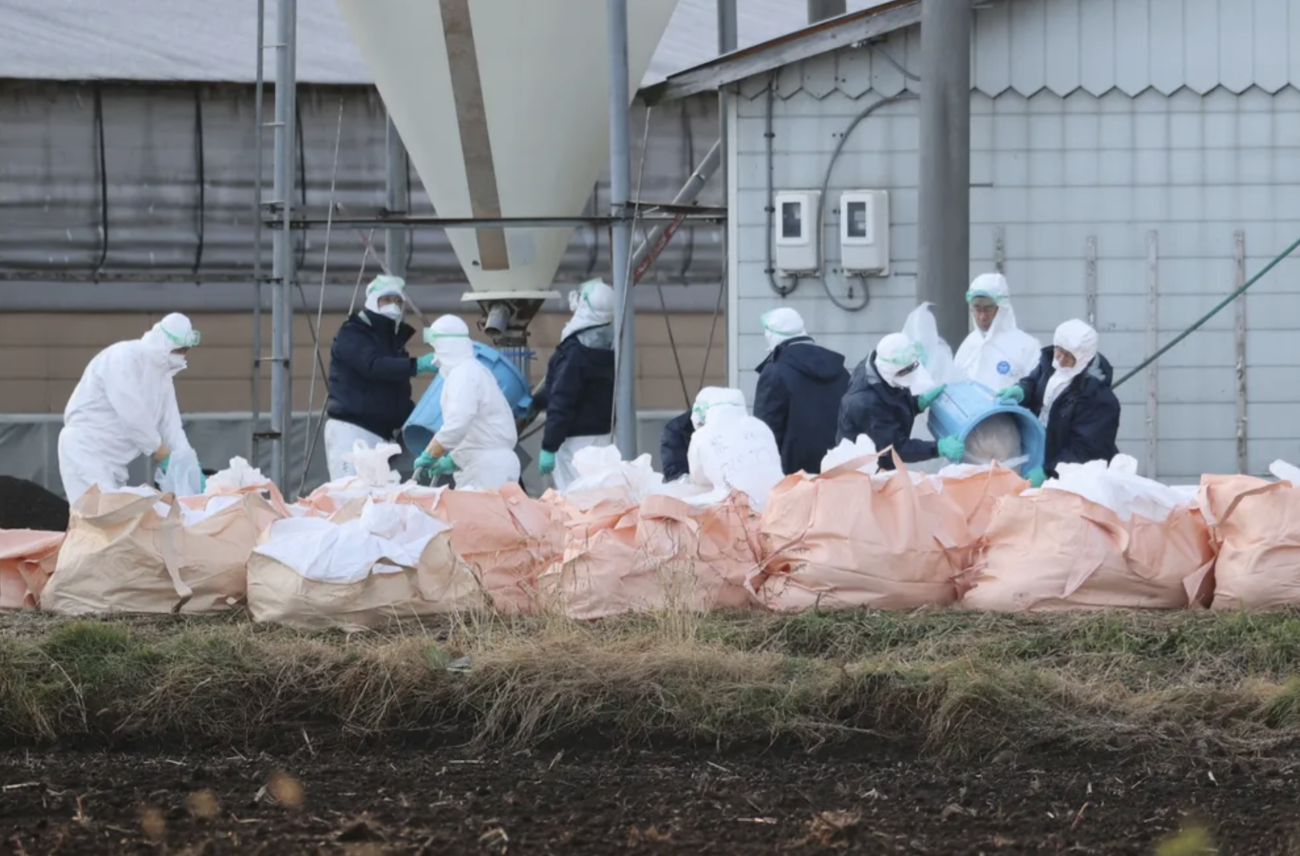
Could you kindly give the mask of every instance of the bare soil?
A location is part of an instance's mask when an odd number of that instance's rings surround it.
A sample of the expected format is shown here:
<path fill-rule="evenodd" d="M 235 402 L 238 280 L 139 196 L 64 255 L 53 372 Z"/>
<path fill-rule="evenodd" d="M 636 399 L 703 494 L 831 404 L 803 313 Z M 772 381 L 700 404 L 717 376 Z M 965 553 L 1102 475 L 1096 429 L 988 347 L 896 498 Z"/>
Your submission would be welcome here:
<path fill-rule="evenodd" d="M 1283 854 L 1299 852 L 1300 760 L 1216 761 L 1187 759 L 1160 764 L 1121 756 L 1016 758 L 1008 752 L 980 765 L 946 766 L 897 750 L 829 749 L 808 754 L 772 750 L 722 754 L 682 750 L 617 752 L 578 746 L 503 754 L 473 754 L 444 749 L 366 753 L 329 751 L 304 739 L 286 755 L 247 754 L 234 750 L 198 755 L 10 751 L 0 755 L 0 826 L 3 852 L 26 854 L 149 853 L 251 853 L 606 854 L 616 852 L 694 854 L 822 853 L 923 854 L 1153 854 L 1162 839 L 1201 826 L 1219 849 L 1169 848 L 1166 853 Z"/>

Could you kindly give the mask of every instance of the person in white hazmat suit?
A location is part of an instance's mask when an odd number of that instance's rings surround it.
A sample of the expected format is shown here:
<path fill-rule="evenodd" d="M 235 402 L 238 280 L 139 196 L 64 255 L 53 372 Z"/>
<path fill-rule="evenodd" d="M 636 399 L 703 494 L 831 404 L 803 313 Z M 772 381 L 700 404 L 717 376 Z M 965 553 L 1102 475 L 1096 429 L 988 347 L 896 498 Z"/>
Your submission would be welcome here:
<path fill-rule="evenodd" d="M 775 437 L 767 423 L 748 414 L 744 392 L 733 388 L 705 387 L 698 394 L 692 410 L 691 421 L 695 428 L 688 450 L 688 465 L 692 483 L 708 490 L 742 491 L 755 509 L 761 511 L 772 488 L 785 477 Z"/>
<path fill-rule="evenodd" d="M 561 342 L 549 361 L 543 391 L 537 397 L 537 407 L 545 407 L 546 417 L 539 460 L 539 474 L 552 475 L 556 489 L 562 492 L 579 477 L 573 463 L 577 450 L 591 446 L 611 445 L 612 414 L 615 383 L 615 357 L 613 346 L 614 293 L 610 286 L 599 280 L 590 280 L 569 295 L 573 316 L 563 329 Z"/>
<path fill-rule="evenodd" d="M 106 491 L 126 487 L 129 463 L 147 454 L 165 474 L 172 453 L 192 449 L 183 428 L 173 378 L 187 367 L 186 353 L 200 343 L 200 335 L 185 315 L 173 312 L 162 319 L 139 339 L 114 343 L 92 358 L 67 403 L 58 445 L 60 475 L 69 504 L 77 502 L 93 484 Z"/>
<path fill-rule="evenodd" d="M 443 423 L 415 464 L 416 481 L 430 483 L 439 476 L 455 472 L 456 488 L 466 490 L 491 490 L 519 481 L 521 464 L 515 450 L 518 439 L 515 419 L 510 406 L 491 371 L 477 360 L 467 324 L 457 316 L 443 315 L 424 332 L 424 340 L 433 347 L 435 360 L 443 381 L 440 399 Z"/>
<path fill-rule="evenodd" d="M 996 392 L 1030 374 L 1038 366 L 1041 349 L 1040 341 L 1018 329 L 1007 281 L 1001 273 L 986 273 L 976 277 L 966 295 L 975 327 L 959 348 L 954 360 L 957 369 L 966 378 L 975 381 Z"/>

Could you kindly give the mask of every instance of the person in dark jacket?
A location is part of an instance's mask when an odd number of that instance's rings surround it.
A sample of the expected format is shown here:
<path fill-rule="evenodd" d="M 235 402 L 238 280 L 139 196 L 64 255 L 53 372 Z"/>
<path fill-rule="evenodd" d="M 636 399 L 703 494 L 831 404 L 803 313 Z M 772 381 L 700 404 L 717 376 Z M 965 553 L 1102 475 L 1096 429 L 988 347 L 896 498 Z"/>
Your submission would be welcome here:
<path fill-rule="evenodd" d="M 759 373 L 752 414 L 768 425 L 775 437 L 780 451 L 783 471 L 787 475 L 801 471 L 813 474 L 819 473 L 822 458 L 835 443 L 835 419 L 850 382 L 843 355 L 820 346 L 806 333 L 803 320 L 796 310 L 781 306 L 764 314 L 761 321 L 770 353 L 756 369 Z"/>
<path fill-rule="evenodd" d="M 365 308 L 346 319 L 333 341 L 328 379 L 329 397 L 324 435 L 329 478 L 333 480 L 356 474 L 351 464 L 343 460 L 359 438 L 372 447 L 385 442 L 400 442 L 400 430 L 413 410 L 411 379 L 418 374 L 437 372 L 432 352 L 413 359 L 405 347 L 416 331 L 403 321 L 405 284 L 402 278 L 380 275 L 367 287 Z"/>
<path fill-rule="evenodd" d="M 664 481 L 670 482 L 689 475 L 688 451 L 691 439 L 694 433 L 694 424 L 691 418 L 692 414 L 689 410 L 667 422 L 664 428 L 661 439 L 660 460 Z"/>
<path fill-rule="evenodd" d="M 562 491 L 578 476 L 572 461 L 576 452 L 584 447 L 610 445 L 615 377 L 615 358 L 613 348 L 613 330 L 614 296 L 611 288 L 598 279 L 584 284 L 570 299 L 574 314 L 563 330 L 561 342 L 549 361 L 545 383 L 537 406 L 545 408 L 546 418 L 539 461 L 539 474 L 553 476 L 556 489 Z"/>
<path fill-rule="evenodd" d="M 1030 375 L 997 393 L 1000 398 L 1016 401 L 1039 417 L 1046 430 L 1044 465 L 1028 474 L 1032 485 L 1038 488 L 1047 477 L 1057 477 L 1056 467 L 1062 463 L 1084 463 L 1095 460 L 1109 461 L 1119 453 L 1116 443 L 1120 419 L 1120 404 L 1112 388 L 1113 370 L 1106 358 L 1098 353 L 1097 332 L 1085 322 L 1075 319 L 1061 324 L 1055 331 L 1053 347 L 1043 349 L 1038 366 Z"/>
<path fill-rule="evenodd" d="M 853 443 L 859 435 L 866 434 L 880 452 L 891 446 L 904 463 L 922 462 L 943 456 L 954 463 L 964 457 L 964 444 L 954 436 L 936 441 L 911 438 L 914 421 L 945 390 L 943 385 L 935 386 L 920 363 L 920 349 L 903 334 L 895 333 L 884 337 L 874 351 L 856 367 L 840 407 L 836 442 L 846 439 Z M 880 469 L 893 470 L 894 463 L 890 455 L 879 459 Z M 911 388 L 928 389 L 922 396 L 913 395 Z"/>

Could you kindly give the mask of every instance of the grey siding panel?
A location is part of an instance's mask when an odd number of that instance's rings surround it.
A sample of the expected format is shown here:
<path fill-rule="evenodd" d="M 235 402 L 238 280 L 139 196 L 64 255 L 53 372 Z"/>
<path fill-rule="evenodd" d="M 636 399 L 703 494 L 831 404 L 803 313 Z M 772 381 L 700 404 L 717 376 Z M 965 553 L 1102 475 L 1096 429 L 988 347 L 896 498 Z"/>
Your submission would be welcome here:
<path fill-rule="evenodd" d="M 1010 87 L 997 98 L 972 92 L 972 276 L 994 267 L 999 245 L 1021 327 L 1047 344 L 1060 321 L 1087 314 L 1085 249 L 1091 236 L 1096 245 L 1096 321 L 1103 351 L 1120 377 L 1147 357 L 1147 233 L 1157 232 L 1158 342 L 1169 342 L 1216 305 L 1234 286 L 1234 235 L 1244 232 L 1247 274 L 1253 274 L 1300 235 L 1300 93 L 1289 86 L 1272 95 L 1255 86 L 1237 95 L 1220 86 L 1202 95 L 1182 87 L 1168 97 L 1146 86 L 1133 98 L 1112 86 L 1097 97 L 1081 89 L 1065 97 L 1043 88 L 1029 98 L 1019 93 L 1023 79 L 1014 70 Z M 788 304 L 800 310 L 814 336 L 843 352 L 852 365 L 868 353 L 882 334 L 898 329 L 915 302 L 916 180 L 916 105 L 902 104 L 874 115 L 859 127 L 835 169 L 824 214 L 826 264 L 834 284 L 838 254 L 835 206 L 840 190 L 874 186 L 890 190 L 892 277 L 871 283 L 873 302 L 863 313 L 848 314 L 830 305 L 817 282 L 803 282 Z M 1158 477 L 1175 482 L 1195 481 L 1201 472 L 1232 471 L 1236 465 L 1236 333 L 1231 307 L 1162 357 L 1157 367 Z M 1300 312 L 1299 258 L 1281 262 L 1247 297 L 1248 465 L 1258 474 L 1284 452 L 1300 461 L 1300 441 L 1293 441 L 1300 405 L 1294 405 L 1294 378 L 1300 369 L 1300 342 L 1295 333 Z M 765 353 L 757 316 L 778 303 L 764 273 L 767 236 L 763 98 L 740 105 L 739 220 L 738 379 L 752 396 L 755 365 Z M 773 177 L 777 189 L 819 186 L 838 131 L 880 94 L 864 88 L 856 101 L 836 92 L 817 102 L 805 93 L 776 103 Z M 1147 372 L 1140 373 L 1116 391 L 1123 405 L 1120 448 L 1144 461 L 1147 432 Z M 1063 0 L 1044 9 L 1043 27 L 1052 39 L 1077 4 Z M 1132 2 L 1103 3 L 1121 16 L 1138 14 Z M 1166 71 L 1153 55 L 1146 68 L 1155 81 Z M 1049 49 L 1043 67 L 1048 76 L 1062 60 Z M 997 64 L 979 64 L 977 74 L 996 74 Z M 1151 27 L 1148 38 L 1157 40 L 1164 27 Z M 1023 22 L 1011 27 L 1013 44 Z M 958 300 L 965 283 L 953 285 Z"/>

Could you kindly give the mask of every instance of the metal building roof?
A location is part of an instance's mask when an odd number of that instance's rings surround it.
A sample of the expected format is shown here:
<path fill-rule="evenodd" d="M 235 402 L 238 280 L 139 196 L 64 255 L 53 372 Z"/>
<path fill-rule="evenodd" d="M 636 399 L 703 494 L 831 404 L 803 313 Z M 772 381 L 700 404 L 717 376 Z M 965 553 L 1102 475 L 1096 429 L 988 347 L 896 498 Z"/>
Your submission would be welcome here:
<path fill-rule="evenodd" d="M 256 3 L 251 0 L 0 0 L 0 78 L 62 81 L 91 79 L 194 82 L 253 82 L 256 68 Z M 298 81 L 328 84 L 368 84 L 372 81 L 333 0 L 301 0 L 298 5 Z M 716 0 L 681 0 L 642 84 L 651 85 L 674 73 L 704 63 L 716 55 Z M 740 48 L 762 43 L 799 29 L 806 24 L 806 4 L 797 0 L 736 0 Z M 267 0 L 267 42 L 273 42 L 275 3 Z M 848 0 L 850 11 L 874 6 L 878 0 Z M 267 51 L 269 78 L 273 54 Z"/>

